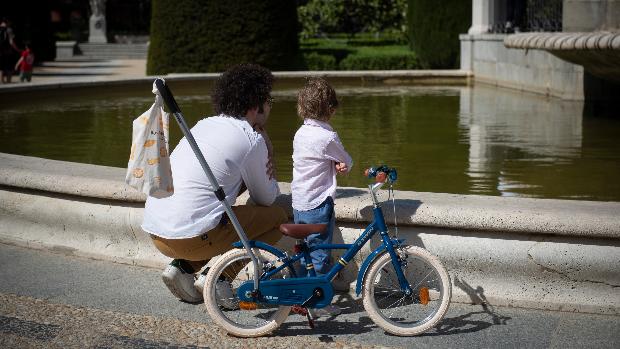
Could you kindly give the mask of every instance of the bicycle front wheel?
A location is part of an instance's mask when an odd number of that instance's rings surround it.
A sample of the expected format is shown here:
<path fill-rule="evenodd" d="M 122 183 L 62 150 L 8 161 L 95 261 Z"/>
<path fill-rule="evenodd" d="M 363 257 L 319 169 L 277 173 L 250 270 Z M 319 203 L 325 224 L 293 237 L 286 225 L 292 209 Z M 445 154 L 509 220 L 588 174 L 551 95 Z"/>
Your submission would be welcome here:
<path fill-rule="evenodd" d="M 234 249 L 221 256 L 218 260 L 209 270 L 203 291 L 206 308 L 212 320 L 230 334 L 239 337 L 256 337 L 266 335 L 278 328 L 287 317 L 290 311 L 290 306 L 282 306 L 258 303 L 240 302 L 237 296 L 237 290 L 242 283 L 254 280 L 254 267 L 246 249 Z M 264 264 L 276 261 L 277 257 L 271 253 L 264 250 L 254 249 L 257 256 Z M 290 276 L 290 270 L 286 269 L 271 278 L 285 278 Z"/>
<path fill-rule="evenodd" d="M 379 326 L 389 333 L 400 336 L 410 336 L 422 333 L 436 325 L 444 316 L 448 308 L 451 295 L 451 283 L 448 273 L 439 260 L 429 252 L 422 248 L 411 246 L 404 246 L 396 249 L 401 267 L 409 285 L 413 291 L 411 295 L 406 295 L 401 288 L 389 253 L 385 252 L 372 263 L 365 277 L 363 287 L 363 305 L 371 319 Z"/>

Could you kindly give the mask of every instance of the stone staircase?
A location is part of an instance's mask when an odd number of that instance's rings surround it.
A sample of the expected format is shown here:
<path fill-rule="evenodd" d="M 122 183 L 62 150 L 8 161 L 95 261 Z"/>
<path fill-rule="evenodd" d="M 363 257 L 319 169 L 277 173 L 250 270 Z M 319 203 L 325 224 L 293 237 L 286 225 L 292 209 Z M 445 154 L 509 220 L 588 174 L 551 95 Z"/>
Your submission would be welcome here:
<path fill-rule="evenodd" d="M 125 44 L 111 43 L 105 44 L 81 43 L 78 46 L 78 53 L 75 58 L 91 59 L 96 60 L 101 59 L 105 59 L 109 60 L 114 59 L 147 59 L 148 44 L 144 43 L 135 43 Z"/>

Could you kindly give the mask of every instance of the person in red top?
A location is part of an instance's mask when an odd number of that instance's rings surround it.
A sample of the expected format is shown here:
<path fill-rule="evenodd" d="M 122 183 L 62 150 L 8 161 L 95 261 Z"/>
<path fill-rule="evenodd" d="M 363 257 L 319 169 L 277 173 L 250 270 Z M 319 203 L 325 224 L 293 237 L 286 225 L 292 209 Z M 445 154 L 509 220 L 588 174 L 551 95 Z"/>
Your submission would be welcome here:
<path fill-rule="evenodd" d="M 17 62 L 14 69 L 20 71 L 20 81 L 22 82 L 26 81 L 30 82 L 32 77 L 33 66 L 34 60 L 34 55 L 31 50 L 27 43 L 25 50 L 21 51 L 21 57 Z"/>

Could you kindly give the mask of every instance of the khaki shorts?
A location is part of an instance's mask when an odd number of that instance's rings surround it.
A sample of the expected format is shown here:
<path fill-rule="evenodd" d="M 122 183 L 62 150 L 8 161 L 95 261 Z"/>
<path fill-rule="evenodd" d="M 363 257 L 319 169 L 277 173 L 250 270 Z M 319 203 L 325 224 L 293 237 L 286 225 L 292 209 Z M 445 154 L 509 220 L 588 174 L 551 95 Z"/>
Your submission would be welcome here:
<path fill-rule="evenodd" d="M 240 240 L 230 220 L 226 220 L 226 224 L 221 224 L 204 234 L 195 237 L 183 239 L 167 239 L 153 235 L 151 237 L 156 248 L 165 255 L 174 259 L 182 259 L 188 261 L 197 272 L 202 267 L 213 257 L 233 249 L 232 244 Z M 259 240 L 271 244 L 278 242 L 282 236 L 279 230 L 279 225 L 288 221 L 288 216 L 283 208 L 276 206 L 265 207 L 261 206 L 241 205 L 232 207 L 249 240 Z"/>

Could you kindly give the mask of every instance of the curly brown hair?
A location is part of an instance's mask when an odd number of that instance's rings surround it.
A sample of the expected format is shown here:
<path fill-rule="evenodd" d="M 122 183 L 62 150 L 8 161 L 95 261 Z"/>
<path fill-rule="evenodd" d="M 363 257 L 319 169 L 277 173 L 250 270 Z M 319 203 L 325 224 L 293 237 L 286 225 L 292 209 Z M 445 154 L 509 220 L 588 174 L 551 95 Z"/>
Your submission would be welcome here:
<path fill-rule="evenodd" d="M 269 100 L 274 78 L 270 70 L 259 65 L 255 64 L 244 63 L 233 66 L 224 72 L 217 80 L 211 97 L 215 114 L 224 114 L 238 118 L 245 116 L 246 112 L 251 109 L 257 107 L 261 107 L 265 102 Z"/>
<path fill-rule="evenodd" d="M 304 87 L 300 90 L 298 94 L 297 111 L 300 118 L 305 119 L 305 118 L 316 119 L 322 121 L 329 121 L 334 109 L 338 107 L 338 102 L 336 92 L 324 78 L 317 77 L 315 78 L 308 78 Z"/>

